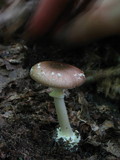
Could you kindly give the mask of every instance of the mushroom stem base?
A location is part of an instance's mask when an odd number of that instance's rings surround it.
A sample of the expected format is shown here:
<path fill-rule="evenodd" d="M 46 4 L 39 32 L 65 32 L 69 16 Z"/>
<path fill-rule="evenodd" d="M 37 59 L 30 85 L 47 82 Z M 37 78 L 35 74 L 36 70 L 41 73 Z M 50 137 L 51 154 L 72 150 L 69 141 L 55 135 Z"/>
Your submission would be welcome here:
<path fill-rule="evenodd" d="M 62 133 L 60 128 L 57 128 L 56 133 L 55 141 L 58 142 L 61 140 L 63 141 L 64 144 L 65 142 L 65 147 L 71 149 L 78 145 L 79 141 L 80 143 L 81 137 L 78 131 L 76 130 L 74 131 L 72 136 L 66 136 Z"/>

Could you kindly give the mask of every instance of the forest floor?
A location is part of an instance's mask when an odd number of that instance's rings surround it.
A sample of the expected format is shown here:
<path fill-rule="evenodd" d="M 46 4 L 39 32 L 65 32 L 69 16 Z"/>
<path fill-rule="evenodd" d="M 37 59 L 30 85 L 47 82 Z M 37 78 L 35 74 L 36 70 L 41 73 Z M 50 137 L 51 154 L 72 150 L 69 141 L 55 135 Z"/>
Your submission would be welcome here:
<path fill-rule="evenodd" d="M 120 49 L 119 45 L 120 39 L 115 40 L 114 38 L 111 40 L 106 40 L 75 48 L 71 48 L 67 46 L 63 46 L 49 42 L 30 45 L 21 40 L 16 42 L 16 41 L 5 44 L 0 44 L 0 159 L 3 160 L 120 160 L 120 71 Z M 71 151 L 65 148 L 63 144 L 59 144 L 55 142 L 53 136 L 58 125 L 53 99 L 48 95 L 49 89 L 47 87 L 37 83 L 30 78 L 29 73 L 31 66 L 41 61 L 45 61 L 48 60 L 53 60 L 71 64 L 83 70 L 87 78 L 87 82 L 82 86 L 66 91 L 65 101 L 67 108 L 70 121 L 72 127 L 80 132 L 81 135 L 81 139 L 76 150 Z M 115 73 L 111 72 L 112 69 Z"/>

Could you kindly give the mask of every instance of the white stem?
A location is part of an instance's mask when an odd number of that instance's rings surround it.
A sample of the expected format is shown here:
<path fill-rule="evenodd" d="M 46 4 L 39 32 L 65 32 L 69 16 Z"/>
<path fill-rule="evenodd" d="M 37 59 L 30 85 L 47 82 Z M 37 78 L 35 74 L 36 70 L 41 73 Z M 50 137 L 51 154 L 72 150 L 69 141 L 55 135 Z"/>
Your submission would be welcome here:
<path fill-rule="evenodd" d="M 64 101 L 64 98 L 56 98 L 55 96 L 54 101 L 55 105 L 58 119 L 60 125 L 61 133 L 66 136 L 69 137 L 73 135 L 73 132 L 71 127 L 69 121 L 66 108 Z"/>
<path fill-rule="evenodd" d="M 56 141 L 62 138 L 64 142 L 68 142 L 67 143 L 70 148 L 73 148 L 76 144 L 77 146 L 81 138 L 79 133 L 78 132 L 78 131 L 73 132 L 69 122 L 68 116 L 64 100 L 64 96 L 63 89 L 53 88 L 53 90 L 49 95 L 54 98 L 54 101 L 56 110 L 59 123 L 60 127 L 60 128 L 57 129 L 57 134 Z"/>
<path fill-rule="evenodd" d="M 73 132 L 69 122 L 68 116 L 66 108 L 64 101 L 64 96 L 63 89 L 53 88 L 53 90 L 49 95 L 54 98 L 55 107 L 56 109 L 58 119 L 60 126 L 61 134 L 64 136 L 71 137 L 73 134 Z"/>

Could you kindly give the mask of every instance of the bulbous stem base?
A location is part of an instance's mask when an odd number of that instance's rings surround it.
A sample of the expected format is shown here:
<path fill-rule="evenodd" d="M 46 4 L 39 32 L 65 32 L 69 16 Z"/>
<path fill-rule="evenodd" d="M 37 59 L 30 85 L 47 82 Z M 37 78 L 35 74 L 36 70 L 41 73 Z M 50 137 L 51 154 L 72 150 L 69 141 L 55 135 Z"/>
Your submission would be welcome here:
<path fill-rule="evenodd" d="M 79 141 L 80 143 L 81 137 L 78 131 L 76 130 L 74 131 L 72 135 L 67 137 L 61 132 L 61 128 L 57 128 L 56 132 L 56 136 L 54 138 L 56 142 L 59 142 L 61 139 L 65 145 L 65 148 L 69 149 L 69 150 L 75 147 L 76 146 L 77 148 Z"/>

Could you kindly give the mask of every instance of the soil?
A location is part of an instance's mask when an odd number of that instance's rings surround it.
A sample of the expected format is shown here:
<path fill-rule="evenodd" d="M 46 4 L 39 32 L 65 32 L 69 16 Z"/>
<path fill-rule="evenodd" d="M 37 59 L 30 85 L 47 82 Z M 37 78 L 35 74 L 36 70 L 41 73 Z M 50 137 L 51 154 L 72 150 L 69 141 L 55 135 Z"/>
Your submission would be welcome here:
<path fill-rule="evenodd" d="M 79 47 L 74 47 L 66 46 L 45 40 L 44 42 L 35 43 L 33 44 L 27 43 L 22 40 L 13 40 L 6 44 L 1 42 L 0 47 L 0 159 L 3 160 L 120 160 L 120 82 L 120 71 L 120 65 L 120 49 L 119 45 L 120 39 L 115 37 L 103 40 Z M 37 83 L 29 77 L 29 71 L 31 66 L 41 61 L 45 61 L 47 60 L 53 60 L 71 64 L 82 69 L 85 73 L 87 80 L 85 84 L 79 87 L 65 91 L 65 101 L 71 125 L 73 129 L 78 130 L 81 135 L 81 140 L 78 145 L 78 147 L 71 150 L 64 147 L 64 143 L 62 141 L 58 143 L 53 138 L 57 127 L 59 127 L 53 100 L 48 94 L 50 88 Z M 117 71 L 113 73 L 106 74 L 111 70 Z"/>

